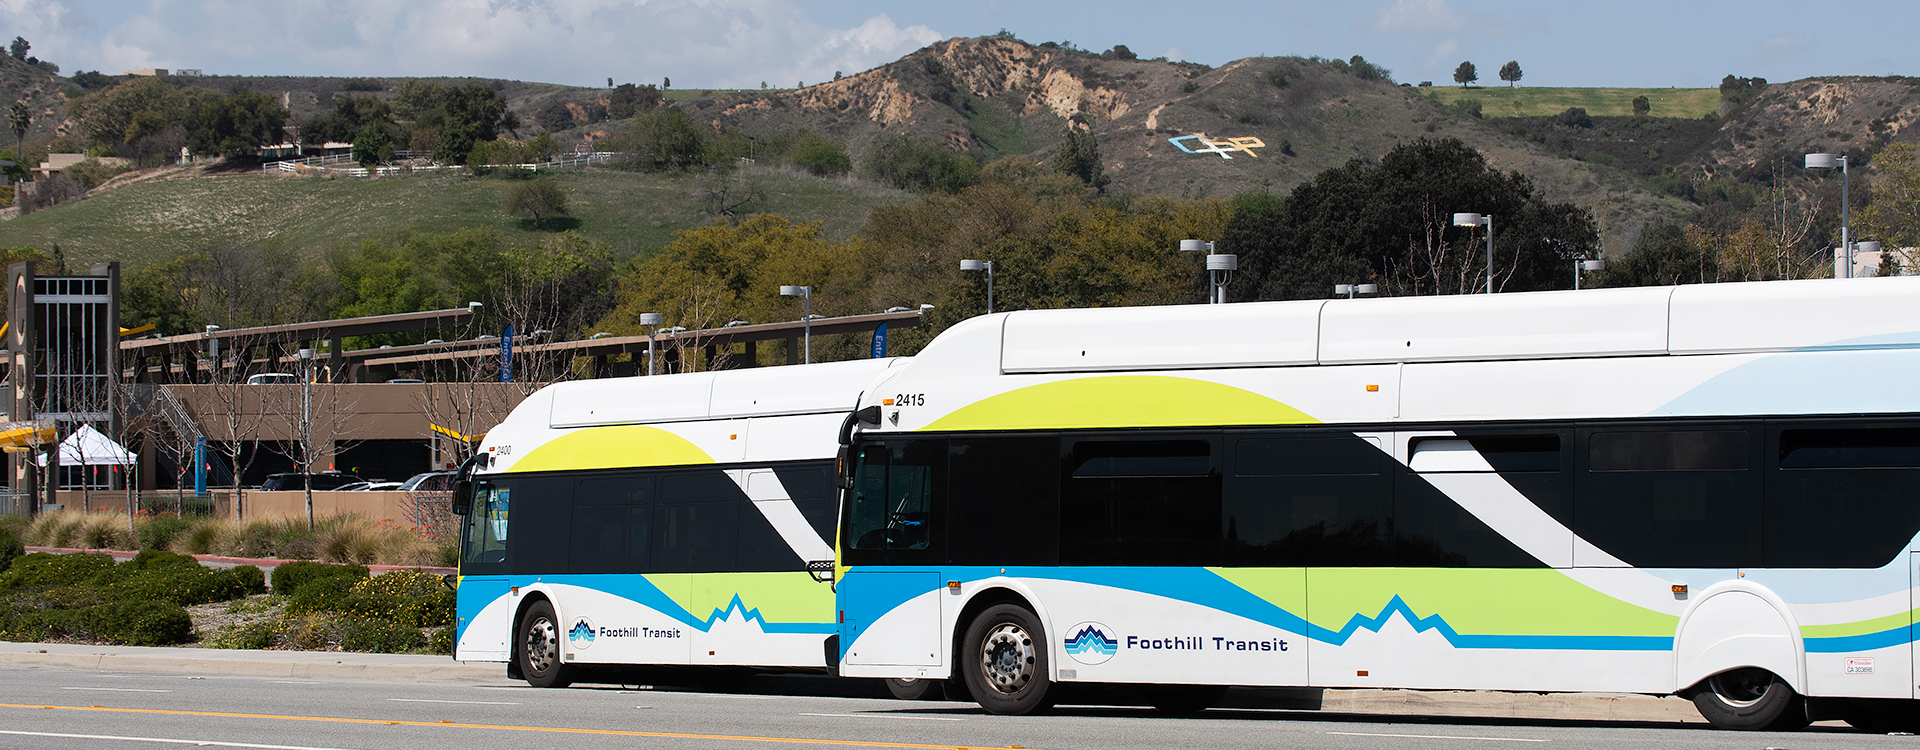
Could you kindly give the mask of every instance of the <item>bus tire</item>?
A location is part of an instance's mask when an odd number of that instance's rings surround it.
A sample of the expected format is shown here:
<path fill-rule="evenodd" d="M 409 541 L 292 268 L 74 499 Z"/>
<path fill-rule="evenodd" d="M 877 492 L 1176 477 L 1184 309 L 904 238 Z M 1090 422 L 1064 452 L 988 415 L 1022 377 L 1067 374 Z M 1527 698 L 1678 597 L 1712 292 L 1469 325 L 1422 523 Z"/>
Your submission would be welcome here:
<path fill-rule="evenodd" d="M 1160 712 L 1175 715 L 1187 715 L 1199 713 L 1215 705 L 1227 693 L 1227 687 L 1219 685 L 1164 685 L 1162 686 L 1148 686 L 1147 691 L 1147 698 L 1150 705 Z"/>
<path fill-rule="evenodd" d="M 515 630 L 516 638 L 515 658 L 522 676 L 531 686 L 545 688 L 563 688 L 572 684 L 572 668 L 562 663 L 561 643 L 563 629 L 550 602 L 538 601 L 528 607 Z"/>
<path fill-rule="evenodd" d="M 1805 727 L 1809 723 L 1804 699 L 1793 691 L 1789 685 L 1771 672 L 1757 667 L 1744 667 L 1713 675 L 1694 688 L 1688 696 L 1705 719 L 1717 727 L 1725 729 L 1786 731 Z"/>
<path fill-rule="evenodd" d="M 915 678 L 889 678 L 884 681 L 889 692 L 895 699 L 911 701 L 928 700 L 941 700 L 943 696 L 940 681 Z"/>
<path fill-rule="evenodd" d="M 969 694 L 989 713 L 1007 715 L 1027 715 L 1050 707 L 1049 695 L 1051 686 L 1046 636 L 1036 616 L 1024 607 L 1012 604 L 998 604 L 983 611 L 969 625 L 962 646 L 960 663 Z"/>

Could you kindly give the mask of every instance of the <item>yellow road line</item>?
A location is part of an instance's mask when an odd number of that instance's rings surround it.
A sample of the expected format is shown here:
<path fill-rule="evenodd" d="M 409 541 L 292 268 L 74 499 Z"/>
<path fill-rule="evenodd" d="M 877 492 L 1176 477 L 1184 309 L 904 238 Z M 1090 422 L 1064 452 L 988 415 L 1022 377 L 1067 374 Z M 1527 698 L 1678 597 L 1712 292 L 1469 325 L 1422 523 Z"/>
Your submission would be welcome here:
<path fill-rule="evenodd" d="M 664 732 L 477 724 L 350 718 L 153 709 L 15 704 L 0 703 L 0 708 L 11 708 L 237 718 L 358 724 L 461 728 L 601 735 L 794 744 L 923 749 L 930 750 L 1005 750 L 978 746 L 801 738 L 721 735 Z"/>

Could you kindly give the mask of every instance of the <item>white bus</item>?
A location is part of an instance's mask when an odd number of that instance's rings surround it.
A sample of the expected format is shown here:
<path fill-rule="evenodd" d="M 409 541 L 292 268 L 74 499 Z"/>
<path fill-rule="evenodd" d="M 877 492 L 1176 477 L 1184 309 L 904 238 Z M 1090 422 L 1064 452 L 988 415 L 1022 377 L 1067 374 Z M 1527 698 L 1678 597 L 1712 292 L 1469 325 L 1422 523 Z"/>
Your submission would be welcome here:
<path fill-rule="evenodd" d="M 1165 709 L 1201 709 L 1229 685 L 1625 692 L 1687 696 L 1721 728 L 1793 728 L 1827 716 L 1878 729 L 1914 724 L 1913 591 L 1920 545 L 1920 277 L 1465 296 L 1020 312 L 976 318 L 945 331 L 911 362 L 887 372 L 863 396 L 843 500 L 837 574 L 842 675 L 958 682 L 990 712 L 1019 714 L 1047 708 L 1061 683 L 1135 683 Z"/>
<path fill-rule="evenodd" d="M 568 382 L 534 393 L 488 434 L 454 497 L 464 528 L 458 588 L 456 659 L 507 662 L 509 674 L 540 687 L 564 686 L 577 679 L 616 679 L 621 667 L 707 667 L 700 676 L 723 681 L 770 669 L 825 670 L 833 653 L 833 592 L 806 571 L 830 569 L 836 506 L 833 476 L 838 434 L 861 389 L 898 360 L 880 359 L 829 364 Z"/>

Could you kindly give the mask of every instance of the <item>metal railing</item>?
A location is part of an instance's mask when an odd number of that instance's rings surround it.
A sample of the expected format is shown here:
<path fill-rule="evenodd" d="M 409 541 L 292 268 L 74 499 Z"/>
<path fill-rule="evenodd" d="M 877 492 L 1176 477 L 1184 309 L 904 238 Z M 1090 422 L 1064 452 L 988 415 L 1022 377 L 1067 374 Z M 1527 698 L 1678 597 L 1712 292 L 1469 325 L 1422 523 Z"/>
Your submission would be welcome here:
<path fill-rule="evenodd" d="M 324 164 L 350 162 L 350 157 L 331 156 L 300 160 L 273 162 L 262 166 L 266 173 L 291 173 L 311 169 L 325 168 L 326 173 L 350 177 L 384 176 L 467 169 L 466 165 L 395 165 L 370 168 L 362 167 L 323 167 Z M 515 169 L 534 170 L 579 167 L 612 161 L 619 152 L 592 152 L 558 155 L 544 162 L 474 165 L 478 169 Z M 395 152 L 395 158 L 402 160 L 428 158 L 421 152 Z"/>
<path fill-rule="evenodd" d="M 356 161 L 352 152 L 347 153 L 270 162 L 263 165 L 263 173 L 288 172 L 293 172 L 302 166 L 312 166 Z"/>

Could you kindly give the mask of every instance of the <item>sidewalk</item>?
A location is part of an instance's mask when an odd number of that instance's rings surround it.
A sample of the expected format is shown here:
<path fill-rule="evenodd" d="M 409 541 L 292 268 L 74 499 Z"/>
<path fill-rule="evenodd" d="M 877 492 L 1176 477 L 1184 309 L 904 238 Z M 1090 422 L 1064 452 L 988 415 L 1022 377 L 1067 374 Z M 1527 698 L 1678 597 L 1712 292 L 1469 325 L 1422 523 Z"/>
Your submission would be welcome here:
<path fill-rule="evenodd" d="M 405 682 L 508 683 L 503 663 L 459 662 L 443 656 L 321 652 L 110 646 L 0 642 L 0 668 L 41 668 Z M 1661 723 L 1705 723 L 1690 701 L 1675 697 L 1659 697 L 1631 694 L 1562 694 L 1364 689 L 1242 688 L 1233 690 L 1219 706 L 1225 709 L 1284 709 L 1356 714 Z M 851 685 L 825 677 L 773 676 L 756 681 L 754 691 L 787 694 L 875 694 L 870 688 L 850 692 Z"/>

